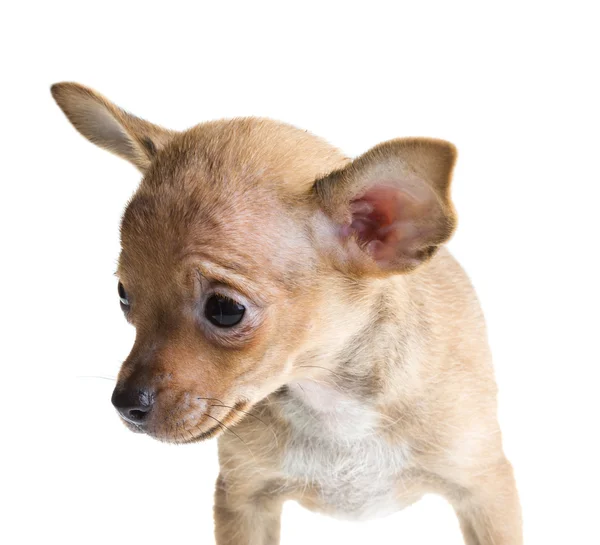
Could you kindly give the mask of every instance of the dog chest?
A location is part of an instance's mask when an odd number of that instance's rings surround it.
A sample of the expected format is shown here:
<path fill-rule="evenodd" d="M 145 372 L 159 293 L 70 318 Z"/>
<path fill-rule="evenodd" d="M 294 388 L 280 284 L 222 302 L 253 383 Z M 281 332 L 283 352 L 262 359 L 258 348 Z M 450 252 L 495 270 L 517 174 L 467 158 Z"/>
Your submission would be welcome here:
<path fill-rule="evenodd" d="M 398 492 L 402 483 L 402 474 L 406 467 L 406 452 L 401 447 L 387 443 L 376 431 L 379 416 L 357 401 L 348 399 L 323 387 L 304 383 L 299 385 L 300 395 L 293 390 L 283 406 L 292 433 L 284 454 L 283 471 L 287 480 L 296 484 L 299 490 L 310 489 L 316 494 L 319 507 L 330 514 L 341 518 L 360 519 L 384 516 L 400 509 L 406 505 L 400 500 Z"/>

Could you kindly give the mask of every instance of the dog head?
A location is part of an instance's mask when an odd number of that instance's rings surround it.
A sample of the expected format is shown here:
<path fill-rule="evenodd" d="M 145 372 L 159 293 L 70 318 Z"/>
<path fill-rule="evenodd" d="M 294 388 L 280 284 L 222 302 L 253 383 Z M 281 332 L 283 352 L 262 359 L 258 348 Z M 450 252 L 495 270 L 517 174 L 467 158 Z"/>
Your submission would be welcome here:
<path fill-rule="evenodd" d="M 431 258 L 437 248 L 451 236 L 456 220 L 449 197 L 450 178 L 456 154 L 452 144 L 432 139 L 399 139 L 380 144 L 352 162 L 322 139 L 288 125 L 266 119 L 244 118 L 204 123 L 183 132 L 172 132 L 126 113 L 94 91 L 77 84 L 63 83 L 51 87 L 55 100 L 78 131 L 94 143 L 132 162 L 143 174 L 143 180 L 124 212 L 121 227 L 122 248 L 118 268 L 118 294 L 125 318 L 137 328 L 134 346 L 121 368 L 112 401 L 129 427 L 165 441 L 188 442 L 212 437 L 245 416 L 246 409 L 294 378 L 311 372 L 296 365 L 300 356 L 334 341 L 345 321 L 353 318 L 342 300 L 351 298 L 353 289 L 369 278 L 408 273 Z"/>

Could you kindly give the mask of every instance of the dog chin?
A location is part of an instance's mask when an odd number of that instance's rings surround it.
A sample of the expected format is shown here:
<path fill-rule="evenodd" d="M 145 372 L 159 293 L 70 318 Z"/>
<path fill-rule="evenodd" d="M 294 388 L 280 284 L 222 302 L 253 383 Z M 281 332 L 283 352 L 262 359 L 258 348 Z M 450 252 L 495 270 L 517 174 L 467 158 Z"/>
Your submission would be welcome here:
<path fill-rule="evenodd" d="M 222 426 L 218 425 L 211 427 L 204 431 L 191 431 L 183 430 L 174 434 L 170 434 L 158 433 L 154 430 L 145 428 L 144 426 L 135 424 L 121 418 L 121 420 L 127 429 L 138 434 L 145 434 L 158 441 L 171 444 L 187 444 L 200 442 L 219 436 L 223 431 Z"/>
<path fill-rule="evenodd" d="M 164 443 L 175 444 L 189 444 L 202 442 L 211 439 L 220 435 L 223 431 L 219 425 L 202 432 L 197 431 L 193 432 L 183 430 L 174 434 L 162 434 L 154 433 L 149 430 L 138 430 L 146 433 L 147 435 L 156 440 Z"/>

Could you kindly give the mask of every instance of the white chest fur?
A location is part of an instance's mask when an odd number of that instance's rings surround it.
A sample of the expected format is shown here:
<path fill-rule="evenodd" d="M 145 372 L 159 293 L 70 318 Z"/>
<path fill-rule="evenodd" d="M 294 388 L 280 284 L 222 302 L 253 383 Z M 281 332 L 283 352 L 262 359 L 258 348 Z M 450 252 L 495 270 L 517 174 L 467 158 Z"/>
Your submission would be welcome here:
<path fill-rule="evenodd" d="M 311 381 L 303 381 L 289 385 L 290 394 L 283 404 L 284 412 L 292 429 L 292 438 L 286 449 L 283 468 L 287 477 L 298 481 L 299 485 L 317 487 L 322 501 L 335 516 L 352 519 L 363 519 L 387 515 L 400 509 L 404 506 L 397 498 L 402 472 L 406 465 L 406 450 L 388 443 L 375 431 L 382 417 L 359 401 L 348 397 L 331 387 L 323 386 Z"/>

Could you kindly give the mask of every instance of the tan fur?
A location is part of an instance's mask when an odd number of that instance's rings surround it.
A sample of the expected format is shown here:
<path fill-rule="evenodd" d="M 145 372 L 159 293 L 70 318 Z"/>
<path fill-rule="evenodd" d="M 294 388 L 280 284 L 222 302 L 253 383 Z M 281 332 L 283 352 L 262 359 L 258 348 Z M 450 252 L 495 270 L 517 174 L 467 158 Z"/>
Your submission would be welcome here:
<path fill-rule="evenodd" d="M 290 498 L 321 512 L 354 518 L 375 515 L 408 505 L 430 491 L 443 495 L 455 507 L 467 545 L 519 545 L 522 540 L 519 503 L 510 465 L 503 454 L 496 414 L 496 389 L 481 309 L 466 275 L 443 246 L 456 225 L 448 188 L 456 151 L 449 143 L 426 139 L 401 139 L 384 143 L 353 162 L 323 140 L 291 126 L 265 119 L 244 118 L 206 123 L 179 134 L 164 130 L 123 112 L 100 95 L 75 83 L 53 85 L 53 96 L 76 128 L 87 138 L 135 163 L 145 176 L 124 215 L 118 275 L 132 300 L 128 318 L 138 329 L 134 348 L 122 367 L 117 389 L 146 385 L 155 392 L 155 404 L 143 432 L 168 442 L 191 442 L 219 435 L 220 472 L 215 497 L 216 538 L 219 545 L 277 545 L 282 503 Z M 214 290 L 246 304 L 244 322 L 230 330 L 217 330 L 202 319 L 203 300 Z M 400 214 L 404 222 L 388 224 L 386 215 Z M 386 228 L 375 232 L 369 222 L 375 220 Z M 392 211 L 388 196 L 399 206 Z"/>

